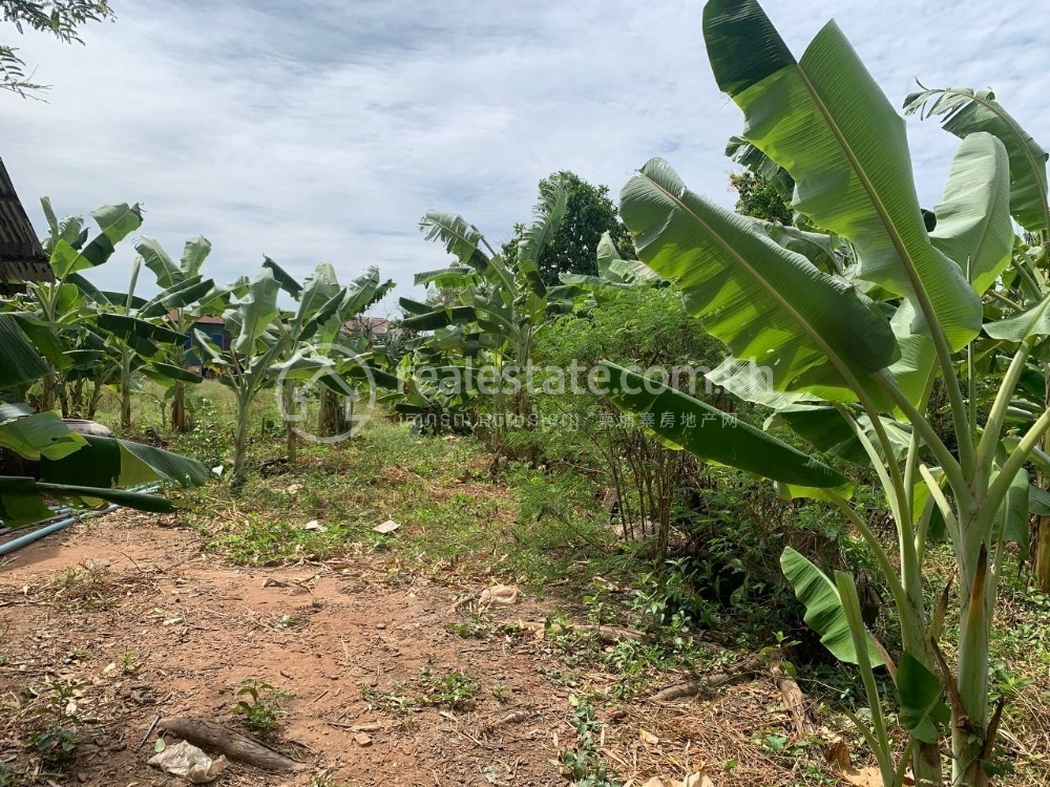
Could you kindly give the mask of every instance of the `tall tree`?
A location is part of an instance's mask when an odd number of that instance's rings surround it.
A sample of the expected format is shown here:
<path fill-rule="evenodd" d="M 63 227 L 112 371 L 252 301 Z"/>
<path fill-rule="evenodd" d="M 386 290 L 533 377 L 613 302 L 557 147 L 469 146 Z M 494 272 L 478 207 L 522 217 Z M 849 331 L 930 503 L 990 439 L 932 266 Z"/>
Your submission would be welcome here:
<path fill-rule="evenodd" d="M 738 213 L 789 226 L 793 224 L 791 208 L 789 202 L 785 200 L 772 181 L 751 171 L 737 173 L 729 173 L 729 185 L 739 194 L 735 207 Z"/>
<path fill-rule="evenodd" d="M 14 25 L 20 35 L 28 28 L 51 34 L 65 43 L 83 43 L 78 29 L 87 22 L 98 22 L 116 17 L 107 0 L 3 0 L 0 5 L 3 21 Z M 17 54 L 18 48 L 0 44 L 0 89 L 5 89 L 26 97 L 37 91 L 46 90 L 48 86 L 34 82 L 32 72 L 27 75 L 25 61 Z"/>
<path fill-rule="evenodd" d="M 608 186 L 594 186 L 570 171 L 559 171 L 541 180 L 539 184 L 540 203 L 550 201 L 564 188 L 567 195 L 565 214 L 553 235 L 540 251 L 538 261 L 540 277 L 546 285 L 557 285 L 561 273 L 597 275 L 597 248 L 603 234 L 609 232 L 614 242 L 626 258 L 635 258 L 633 242 L 620 220 L 617 209 L 608 195 Z M 532 224 L 515 224 L 513 237 L 504 244 L 502 249 L 505 262 L 512 267 L 517 263 L 520 244 Z"/>

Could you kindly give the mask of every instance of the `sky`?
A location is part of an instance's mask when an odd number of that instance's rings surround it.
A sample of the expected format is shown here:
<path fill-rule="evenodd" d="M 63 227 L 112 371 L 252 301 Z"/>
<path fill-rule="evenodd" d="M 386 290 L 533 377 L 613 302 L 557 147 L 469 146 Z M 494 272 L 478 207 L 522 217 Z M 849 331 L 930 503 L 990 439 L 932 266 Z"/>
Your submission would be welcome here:
<path fill-rule="evenodd" d="M 37 200 L 47 194 L 59 215 L 84 214 L 103 203 L 140 202 L 145 212 L 141 235 L 157 238 L 176 259 L 186 238 L 204 234 L 214 245 L 204 272 L 222 282 L 257 272 L 265 253 L 301 279 L 325 260 L 348 282 L 373 264 L 400 285 L 372 313 L 396 314 L 398 295 L 413 295 L 412 274 L 445 264 L 445 250 L 419 235 L 418 221 L 429 208 L 461 213 L 495 245 L 510 236 L 514 223 L 528 220 L 540 178 L 566 168 L 617 195 L 633 171 L 654 155 L 666 157 L 691 188 L 731 207 L 727 176 L 735 167 L 723 154 L 726 139 L 742 129 L 742 114 L 716 87 L 703 49 L 700 0 L 574 0 L 570 2 L 423 0 L 111 0 L 118 20 L 83 28 L 84 46 L 67 46 L 35 32 L 22 36 L 0 21 L 0 42 L 17 46 L 39 82 L 53 86 L 41 102 L 0 91 L 0 153 L 38 232 L 46 226 Z M 999 100 L 1035 138 L 1050 150 L 1050 4 L 1044 0 L 766 0 L 764 7 L 797 57 L 824 23 L 834 17 L 895 107 L 914 89 L 916 77 L 931 87 L 994 87 Z M 920 201 L 929 207 L 937 203 L 957 141 L 934 122 L 910 118 L 908 130 Z M 105 289 L 126 288 L 135 252 L 127 241 L 109 262 L 88 276 Z"/>

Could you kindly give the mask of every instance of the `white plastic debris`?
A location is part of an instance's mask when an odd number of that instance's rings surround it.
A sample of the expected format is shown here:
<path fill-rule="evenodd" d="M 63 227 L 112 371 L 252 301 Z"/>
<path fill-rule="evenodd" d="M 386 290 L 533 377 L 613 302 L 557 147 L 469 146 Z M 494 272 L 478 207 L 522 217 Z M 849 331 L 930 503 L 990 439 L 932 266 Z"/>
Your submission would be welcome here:
<path fill-rule="evenodd" d="M 512 605 L 517 602 L 518 594 L 518 586 L 498 584 L 484 589 L 480 595 L 480 603 L 487 604 Z"/>
<path fill-rule="evenodd" d="M 392 520 L 388 520 L 373 528 L 373 531 L 380 534 L 389 534 L 400 528 L 400 524 Z"/>
<path fill-rule="evenodd" d="M 184 740 L 176 744 L 168 746 L 148 760 L 148 764 L 175 776 L 185 779 L 194 784 L 210 783 L 219 777 L 228 764 L 225 756 L 221 755 L 213 760 L 199 748 Z"/>

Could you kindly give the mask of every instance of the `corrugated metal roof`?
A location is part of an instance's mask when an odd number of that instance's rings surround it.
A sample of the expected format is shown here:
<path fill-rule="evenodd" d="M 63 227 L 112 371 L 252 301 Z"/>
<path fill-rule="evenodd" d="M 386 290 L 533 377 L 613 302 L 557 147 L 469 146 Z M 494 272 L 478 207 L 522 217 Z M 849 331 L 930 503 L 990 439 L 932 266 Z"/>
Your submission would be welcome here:
<path fill-rule="evenodd" d="M 2 160 L 0 158 L 0 282 L 35 281 L 53 281 L 53 275 L 47 256 L 43 250 L 30 221 L 16 193 Z"/>

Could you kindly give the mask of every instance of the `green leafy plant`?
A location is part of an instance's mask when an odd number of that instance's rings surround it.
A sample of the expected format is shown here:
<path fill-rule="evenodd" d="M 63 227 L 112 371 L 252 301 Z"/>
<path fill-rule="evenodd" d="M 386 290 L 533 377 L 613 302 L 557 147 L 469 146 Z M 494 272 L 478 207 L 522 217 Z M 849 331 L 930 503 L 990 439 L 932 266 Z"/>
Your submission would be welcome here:
<path fill-rule="evenodd" d="M 480 691 L 480 686 L 466 673 L 459 671 L 455 671 L 446 675 L 440 675 L 433 673 L 428 666 L 421 671 L 418 681 L 424 692 L 423 701 L 427 704 L 446 708 L 450 710 L 462 710 L 471 707 Z"/>
<path fill-rule="evenodd" d="M 616 787 L 620 784 L 606 766 L 600 754 L 601 722 L 597 719 L 594 705 L 586 698 L 573 695 L 568 700 L 574 710 L 572 722 L 576 732 L 576 747 L 562 751 L 561 758 L 563 774 L 579 787 Z"/>
<path fill-rule="evenodd" d="M 280 721 L 287 713 L 285 706 L 288 701 L 294 698 L 294 694 L 279 690 L 263 678 L 248 678 L 241 683 L 236 693 L 236 697 L 242 697 L 232 707 L 230 713 L 241 717 L 248 728 L 263 737 L 272 737 L 280 727 Z"/>
<path fill-rule="evenodd" d="M 916 198 L 902 119 L 889 105 L 834 22 L 825 26 L 797 61 L 758 4 L 750 0 L 711 0 L 704 9 L 704 36 L 717 83 L 745 112 L 747 141 L 788 172 L 795 184 L 794 209 L 824 231 L 851 244 L 843 273 L 826 266 L 827 249 L 819 244 L 798 245 L 763 221 L 729 213 L 687 188 L 665 162 L 653 159 L 624 187 L 621 210 L 641 260 L 683 293 L 687 307 L 733 355 L 712 377 L 735 394 L 775 411 L 776 418 L 820 450 L 872 469 L 900 535 L 894 560 L 850 500 L 855 485 L 845 473 L 745 423 L 725 423 L 712 406 L 607 363 L 615 403 L 627 411 L 656 413 L 655 433 L 699 456 L 773 479 L 786 497 L 815 498 L 836 507 L 866 542 L 883 576 L 897 614 L 903 652 L 893 659 L 864 627 L 854 577 L 844 571 L 827 578 L 799 553 L 785 552 L 782 563 L 817 630 L 840 659 L 857 665 L 868 701 L 871 723 L 860 724 L 886 786 L 901 784 L 910 765 L 917 784 L 942 785 L 941 740 L 951 734 L 951 784 L 985 785 L 1000 716 L 988 703 L 989 632 L 1002 560 L 1026 515 L 1030 481 L 1024 469 L 1050 425 L 1049 409 L 1021 429 L 1005 431 L 1007 410 L 1028 357 L 1040 356 L 1050 298 L 1012 319 L 984 318 L 981 297 L 993 288 L 1012 258 L 1010 167 L 1006 146 L 990 133 L 972 132 L 961 144 L 936 214 L 954 218 L 930 230 Z M 959 627 L 957 666 L 951 666 L 940 643 L 950 589 L 930 608 L 922 579 L 927 546 L 940 532 L 952 540 L 957 558 Z M 963 394 L 959 367 L 972 386 L 973 364 L 959 363 L 982 330 L 1012 356 L 995 397 L 982 420 Z M 887 711 L 872 670 L 884 665 L 895 681 L 907 745 L 896 755 Z M 931 421 L 930 396 L 936 379 L 945 391 L 953 446 L 946 443 Z M 739 373 L 751 357 L 769 373 L 745 384 Z M 701 430 L 681 415 L 716 417 Z"/>

